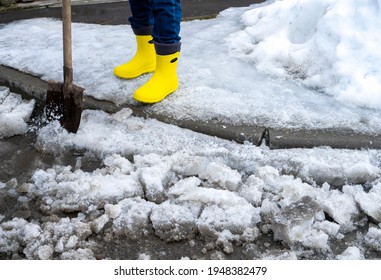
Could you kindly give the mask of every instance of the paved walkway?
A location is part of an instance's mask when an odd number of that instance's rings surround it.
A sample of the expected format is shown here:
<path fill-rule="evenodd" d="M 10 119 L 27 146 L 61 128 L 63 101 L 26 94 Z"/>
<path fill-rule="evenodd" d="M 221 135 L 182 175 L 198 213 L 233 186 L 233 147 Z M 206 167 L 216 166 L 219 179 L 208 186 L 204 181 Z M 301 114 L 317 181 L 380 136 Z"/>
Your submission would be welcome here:
<path fill-rule="evenodd" d="M 370 148 L 381 149 L 381 135 L 373 135 L 361 134 L 354 131 L 332 130 L 303 130 L 275 129 L 266 127 L 244 126 L 234 126 L 228 123 L 213 122 L 203 123 L 186 120 L 176 119 L 163 114 L 155 114 L 147 112 L 144 106 L 138 107 L 130 107 L 136 116 L 149 117 L 195 131 L 242 143 L 246 140 L 258 145 L 264 142 L 272 148 L 291 148 L 323 146 L 330 146 L 334 148 L 348 148 L 353 149 Z M 73 21 L 90 23 L 107 24 L 124 24 L 128 23 L 129 10 L 127 1 L 113 2 L 113 0 L 102 0 L 102 4 L 95 1 L 86 4 L 81 0 L 73 0 Z M 12 91 L 22 93 L 26 96 L 40 100 L 42 105 L 48 88 L 47 83 L 38 78 L 18 71 L 11 68 L 0 65 L 0 84 L 10 87 Z M 211 17 L 230 6 L 247 6 L 254 3 L 264 2 L 261 0 L 238 0 L 234 1 L 222 0 L 182 0 L 184 18 Z M 60 18 L 60 9 L 53 0 L 41 6 L 42 1 L 36 1 L 24 9 L 16 9 L 0 14 L 0 23 L 6 23 L 14 20 L 41 17 L 55 17 Z M 117 106 L 111 102 L 102 101 L 86 96 L 84 102 L 84 109 L 99 109 L 111 113 L 118 111 L 124 106 Z"/>
<path fill-rule="evenodd" d="M 116 25 L 128 23 L 128 18 L 131 14 L 127 0 L 72 0 L 72 18 L 73 22 L 78 22 Z M 181 0 L 183 14 L 183 18 L 186 20 L 197 18 L 206 18 L 215 16 L 221 11 L 229 7 L 239 7 L 248 6 L 252 4 L 264 2 L 263 0 Z M 45 0 L 43 1 L 36 1 L 29 3 L 24 3 L 14 6 L 14 9 L 0 13 L 0 23 L 6 23 L 15 20 L 43 17 L 61 18 L 61 14 L 60 1 L 56 0 Z"/>

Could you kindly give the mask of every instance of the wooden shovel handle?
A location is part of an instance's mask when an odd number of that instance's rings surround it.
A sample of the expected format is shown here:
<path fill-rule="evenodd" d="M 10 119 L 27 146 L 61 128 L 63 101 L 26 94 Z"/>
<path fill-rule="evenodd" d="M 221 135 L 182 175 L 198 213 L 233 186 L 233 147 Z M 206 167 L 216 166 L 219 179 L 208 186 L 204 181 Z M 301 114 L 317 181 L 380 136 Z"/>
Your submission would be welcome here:
<path fill-rule="evenodd" d="M 72 46 L 71 23 L 71 0 L 62 0 L 62 11 L 63 33 L 63 39 L 64 61 L 64 87 L 69 88 L 72 86 L 73 82 L 72 58 Z"/>

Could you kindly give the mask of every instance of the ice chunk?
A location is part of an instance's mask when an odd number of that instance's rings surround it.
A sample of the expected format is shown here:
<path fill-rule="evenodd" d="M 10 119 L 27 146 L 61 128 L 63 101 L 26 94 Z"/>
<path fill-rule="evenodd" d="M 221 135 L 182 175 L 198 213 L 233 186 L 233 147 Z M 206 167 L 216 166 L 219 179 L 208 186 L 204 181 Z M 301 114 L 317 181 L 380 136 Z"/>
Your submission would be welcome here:
<path fill-rule="evenodd" d="M 264 186 L 264 181 L 261 179 L 253 175 L 251 175 L 242 186 L 240 190 L 239 191 L 240 196 L 244 197 L 246 200 L 256 206 L 260 206 L 260 204 L 262 201 L 263 192 Z"/>
<path fill-rule="evenodd" d="M 206 170 L 207 167 L 209 162 L 207 158 L 198 156 L 186 156 L 186 157 L 180 160 L 177 165 L 174 166 L 174 170 L 178 173 L 184 176 L 196 176 L 202 173 Z"/>
<path fill-rule="evenodd" d="M 168 191 L 168 196 L 170 196 L 177 197 L 198 189 L 196 188 L 201 184 L 201 180 L 199 178 L 195 177 L 190 177 L 177 181 Z"/>
<path fill-rule="evenodd" d="M 29 244 L 30 240 L 37 240 L 41 233 L 41 228 L 39 225 L 30 223 L 23 219 L 15 218 L 10 221 L 5 222 L 0 225 L 0 252 L 5 253 L 18 252 L 22 248 L 23 244 Z"/>
<path fill-rule="evenodd" d="M 83 240 L 85 239 L 92 234 L 92 231 L 89 224 L 84 222 L 78 221 L 74 223 L 74 232 L 79 238 Z"/>
<path fill-rule="evenodd" d="M 120 122 L 125 122 L 131 117 L 133 113 L 132 109 L 128 108 L 124 108 L 120 110 L 113 115 L 114 119 L 115 119 Z"/>
<path fill-rule="evenodd" d="M 226 206 L 245 205 L 247 204 L 247 201 L 243 198 L 239 196 L 236 192 L 231 192 L 227 190 L 221 190 L 210 188 L 198 187 L 200 180 L 194 176 L 189 178 L 185 179 L 178 182 L 168 190 L 168 195 L 176 198 L 176 200 L 181 201 L 190 201 L 197 202 L 205 204 L 217 204 L 224 207 Z"/>
<path fill-rule="evenodd" d="M 42 245 L 38 250 L 38 257 L 42 260 L 46 260 L 51 259 L 54 252 L 54 250 L 52 246 L 50 245 Z"/>
<path fill-rule="evenodd" d="M 371 227 L 368 231 L 364 238 L 365 244 L 367 245 L 374 250 L 381 252 L 381 229 L 375 227 Z"/>
<path fill-rule="evenodd" d="M 327 243 L 328 241 L 328 235 L 319 230 L 313 229 L 312 225 L 313 225 L 315 216 L 321 209 L 317 203 L 309 197 L 305 197 L 298 202 L 284 208 L 274 215 L 272 219 L 272 225 L 271 227 L 274 233 L 274 238 L 284 241 L 291 244 L 295 244 L 299 242 L 308 247 L 316 248 L 325 250 L 329 248 Z"/>
<path fill-rule="evenodd" d="M 240 185 L 241 181 L 241 175 L 238 171 L 234 170 L 227 166 L 221 163 L 216 162 L 212 162 L 207 165 L 206 169 L 198 176 L 202 179 L 205 179 L 212 184 L 216 184 L 221 187 L 228 190 L 232 191 L 236 191 Z"/>
<path fill-rule="evenodd" d="M 315 249 L 327 251 L 330 251 L 330 247 L 328 243 L 329 237 L 327 234 L 322 231 L 313 229 L 308 229 L 310 230 L 307 230 L 302 239 L 301 242 L 304 246 Z"/>
<path fill-rule="evenodd" d="M 343 193 L 337 190 L 326 190 L 322 189 L 316 196 L 316 200 L 320 205 L 321 208 L 333 218 L 336 222 L 345 227 L 350 228 L 353 226 L 353 220 L 359 215 L 359 211 L 356 203 L 352 196 L 348 194 Z"/>
<path fill-rule="evenodd" d="M 127 159 L 117 154 L 113 154 L 105 159 L 104 161 L 105 165 L 110 166 L 108 167 L 114 168 L 124 174 L 128 175 L 133 169 L 133 167 L 130 161 Z"/>
<path fill-rule="evenodd" d="M 351 246 L 346 249 L 346 250 L 336 257 L 339 260 L 363 260 L 364 258 L 364 256 L 358 247 Z"/>
<path fill-rule="evenodd" d="M 28 129 L 28 125 L 27 123 L 29 120 L 34 108 L 35 101 L 33 100 L 25 101 L 27 100 L 22 100 L 21 96 L 17 94 L 11 93 L 7 87 L 0 86 L 0 139 L 5 137 L 9 137 L 14 135 L 26 133 Z"/>
<path fill-rule="evenodd" d="M 152 225 L 150 221 L 150 217 L 154 204 L 138 198 L 133 199 L 125 199 L 119 202 L 116 207 L 118 213 L 119 213 L 113 221 L 113 229 L 116 235 L 120 235 L 124 234 L 125 235 L 132 239 L 140 238 L 141 236 L 149 233 L 152 229 Z M 107 208 L 110 209 L 110 206 Z M 110 213 L 110 210 L 107 211 Z"/>
<path fill-rule="evenodd" d="M 63 253 L 62 252 L 61 259 L 64 260 L 95 260 L 95 258 L 92 250 L 88 248 L 84 249 L 80 248 L 76 250 L 70 250 Z"/>
<path fill-rule="evenodd" d="M 371 188 L 370 192 L 365 192 L 362 186 L 343 186 L 343 192 L 347 193 L 353 196 L 353 197 L 360 207 L 365 213 L 371 217 L 376 221 L 380 223 L 381 221 L 381 185 L 380 183 L 375 186 Z"/>
<path fill-rule="evenodd" d="M 336 223 L 325 220 L 323 221 L 314 223 L 313 228 L 320 230 L 328 234 L 329 236 L 336 237 L 340 229 L 340 225 L 339 225 Z"/>
<path fill-rule="evenodd" d="M 110 204 L 106 204 L 105 207 L 105 212 L 111 219 L 115 219 L 122 213 L 122 209 L 120 204 L 114 205 Z"/>
<path fill-rule="evenodd" d="M 219 236 L 218 232 L 223 232 L 221 231 L 228 230 L 233 234 L 237 234 L 242 235 L 248 227 L 255 227 L 257 223 L 261 220 L 259 214 L 259 209 L 254 207 L 251 204 L 245 203 L 243 204 L 237 204 L 236 206 L 226 207 L 223 208 L 215 205 L 206 206 L 202 212 L 197 222 L 199 231 L 203 236 L 207 237 L 218 238 Z"/>
<path fill-rule="evenodd" d="M 192 210 L 185 206 L 166 203 L 164 203 L 154 208 L 150 217 L 156 234 L 162 239 L 168 241 L 178 241 L 183 239 L 187 239 L 193 237 L 197 229 L 196 222 L 197 217 Z"/>
<path fill-rule="evenodd" d="M 231 242 L 230 241 L 236 240 L 238 239 L 237 235 L 232 234 L 229 230 L 224 230 L 218 234 L 219 236 L 216 242 L 216 244 L 222 247 L 223 251 L 227 254 L 231 254 L 234 252 L 234 248 Z"/>
<path fill-rule="evenodd" d="M 274 250 L 269 250 L 269 251 L 265 253 L 262 257 L 262 259 L 267 260 L 296 260 L 298 259 L 296 253 L 292 251 Z"/>
<path fill-rule="evenodd" d="M 116 169 L 111 172 L 108 167 L 88 173 L 81 170 L 71 171 L 71 167 L 65 168 L 57 166 L 55 168 L 44 171 L 40 170 L 36 171 L 32 178 L 32 185 L 28 190 L 29 195 L 34 196 L 40 196 L 42 199 L 44 211 L 58 212 L 63 211 L 67 212 L 82 211 L 86 210 L 91 205 L 97 205 L 98 209 L 108 203 L 113 203 L 127 197 L 143 196 L 143 190 L 140 184 L 137 180 L 136 176 L 123 174 L 120 169 L 115 166 Z"/>
<path fill-rule="evenodd" d="M 276 193 L 282 191 L 282 184 L 279 184 L 281 175 L 280 177 L 279 171 L 275 168 L 271 166 L 260 166 L 256 171 L 254 175 L 256 176 L 264 182 L 264 189 L 269 192 Z"/>
<path fill-rule="evenodd" d="M 141 253 L 140 255 L 139 253 L 138 260 L 150 260 L 151 259 L 150 255 L 144 254 L 146 253 Z"/>
<path fill-rule="evenodd" d="M 91 228 L 93 232 L 97 233 L 101 231 L 105 225 L 109 220 L 109 216 L 106 214 L 104 214 L 91 222 Z"/>
<path fill-rule="evenodd" d="M 66 244 L 65 247 L 69 249 L 71 249 L 75 247 L 76 247 L 78 241 L 78 237 L 75 235 L 71 235 L 68 239 Z"/>
<path fill-rule="evenodd" d="M 143 186 L 146 199 L 151 202 L 160 203 L 166 200 L 166 196 L 164 184 L 168 174 L 168 170 L 164 169 L 160 166 L 153 166 L 151 167 L 147 167 L 140 169 L 140 180 Z"/>

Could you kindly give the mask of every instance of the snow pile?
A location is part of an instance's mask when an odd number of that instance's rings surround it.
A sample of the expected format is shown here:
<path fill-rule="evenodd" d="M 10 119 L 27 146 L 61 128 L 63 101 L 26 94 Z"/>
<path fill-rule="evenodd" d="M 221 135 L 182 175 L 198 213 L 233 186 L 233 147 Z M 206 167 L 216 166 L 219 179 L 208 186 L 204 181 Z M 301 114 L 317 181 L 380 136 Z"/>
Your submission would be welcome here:
<path fill-rule="evenodd" d="M 380 223 L 380 186 L 379 179 L 381 160 L 377 151 L 350 151 L 321 148 L 306 150 L 273 150 L 248 144 L 242 145 L 192 132 L 156 121 L 133 117 L 127 109 L 112 115 L 99 111 L 84 111 L 82 124 L 77 134 L 69 134 L 53 122 L 39 131 L 38 145 L 42 152 L 59 152 L 63 149 L 84 149 L 103 157 L 103 165 L 92 171 L 82 171 L 80 161 L 76 167 L 55 166 L 45 170 L 36 170 L 29 183 L 7 185 L 1 189 L 17 197 L 20 203 L 33 205 L 40 210 L 45 219 L 28 221 L 20 218 L 3 218 L 0 227 L 0 253 L 18 258 L 23 257 L 33 259 L 67 259 L 96 258 L 98 235 L 105 241 L 125 238 L 136 240 L 154 235 L 166 242 L 176 242 L 202 238 L 206 242 L 201 254 L 211 254 L 211 258 L 223 258 L 234 253 L 238 245 L 257 258 L 287 259 L 304 258 L 308 251 L 328 258 L 366 258 L 366 251 L 380 252 L 380 227 L 376 223 Z M 278 251 L 274 249 L 259 249 L 265 237 L 271 239 L 273 243 L 280 241 L 288 247 L 288 251 Z M 325 177 L 314 167 L 318 163 L 326 169 Z M 355 166 L 360 166 L 354 178 L 349 171 Z M 329 183 L 343 182 L 339 190 Z M 347 245 L 338 249 L 337 245 L 348 239 Z M 370 222 L 370 229 L 363 228 Z M 353 234 L 358 237 L 353 242 Z M 357 184 L 348 184 L 352 180 Z"/>
<path fill-rule="evenodd" d="M 22 99 L 20 95 L 9 92 L 11 91 L 6 87 L 0 86 L 0 138 L 8 137 L 13 136 L 19 134 L 23 134 L 27 132 L 28 129 L 27 120 L 28 122 L 33 111 L 35 102 L 34 100 L 26 101 Z"/>
<path fill-rule="evenodd" d="M 16 254 L 21 250 L 27 259 L 40 259 L 44 260 L 53 258 L 53 254 L 59 254 L 61 259 L 94 259 L 92 251 L 86 248 L 87 242 L 84 241 L 92 232 L 88 224 L 82 222 L 80 217 L 71 219 L 67 218 L 63 218 L 56 222 L 47 222 L 41 225 L 21 219 L 17 218 L 2 224 L 0 230 L 0 252 L 12 252 Z"/>
<path fill-rule="evenodd" d="M 142 196 L 143 192 L 138 182 L 136 177 L 124 174 L 120 168 L 111 168 L 107 168 L 103 169 L 90 175 L 81 170 L 71 171 L 71 167 L 43 170 L 37 171 L 32 178 L 34 184 L 26 187 L 28 192 L 36 196 L 42 196 L 44 206 L 42 210 L 48 213 L 60 211 L 68 212 L 83 211 L 87 210 L 88 205 L 110 203 L 120 200 L 121 198 Z"/>
<path fill-rule="evenodd" d="M 353 103 L 362 106 L 381 108 L 381 73 L 378 66 L 381 62 L 381 55 L 378 47 L 381 43 L 381 39 L 377 34 L 381 27 L 381 2 L 377 0 L 282 0 L 278 0 L 266 6 L 249 10 L 241 15 L 241 22 L 245 27 L 228 38 L 232 53 L 246 61 L 251 61 L 259 69 L 268 73 L 282 76 L 289 74 L 296 76 L 307 86 L 320 89 L 329 94 L 333 95 L 339 100 Z"/>

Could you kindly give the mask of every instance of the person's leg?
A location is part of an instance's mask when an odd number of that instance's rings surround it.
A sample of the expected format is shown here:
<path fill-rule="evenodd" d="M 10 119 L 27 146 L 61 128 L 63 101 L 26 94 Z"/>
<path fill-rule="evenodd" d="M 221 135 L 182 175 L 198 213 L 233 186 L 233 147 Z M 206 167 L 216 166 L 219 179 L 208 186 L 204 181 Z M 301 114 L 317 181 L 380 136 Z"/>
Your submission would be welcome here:
<path fill-rule="evenodd" d="M 129 2 L 132 16 L 128 18 L 135 35 L 151 35 L 152 31 L 152 28 L 154 24 L 153 7 L 153 0 L 130 0 Z"/>
<path fill-rule="evenodd" d="M 155 49 L 153 44 L 152 31 L 154 20 L 152 9 L 152 0 L 129 0 L 132 15 L 129 19 L 133 31 L 135 35 L 137 48 L 134 57 L 128 62 L 114 68 L 114 74 L 121 78 L 129 79 L 137 77 L 145 73 L 152 72 L 156 69 L 156 56 Z"/>
<path fill-rule="evenodd" d="M 180 31 L 180 25 L 182 17 L 182 12 L 180 2 L 180 0 L 152 0 L 152 10 L 154 19 L 154 23 L 152 35 L 154 37 L 154 41 L 159 43 L 168 44 L 178 43 L 181 39 L 179 35 Z"/>
<path fill-rule="evenodd" d="M 181 46 L 179 32 L 180 34 L 180 26 L 182 15 L 180 3 L 180 0 L 152 0 L 153 6 L 152 6 L 154 21 L 152 34 L 156 52 L 156 68 L 153 76 L 147 83 L 135 91 L 133 98 L 138 101 L 146 103 L 155 103 L 160 101 L 178 88 L 177 65 L 180 53 L 180 48 Z"/>

